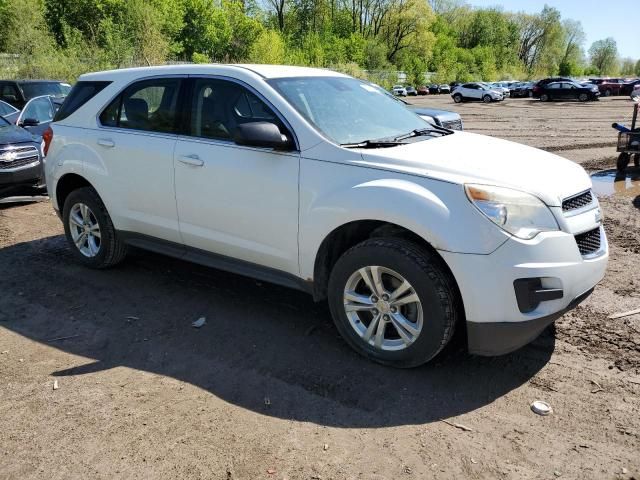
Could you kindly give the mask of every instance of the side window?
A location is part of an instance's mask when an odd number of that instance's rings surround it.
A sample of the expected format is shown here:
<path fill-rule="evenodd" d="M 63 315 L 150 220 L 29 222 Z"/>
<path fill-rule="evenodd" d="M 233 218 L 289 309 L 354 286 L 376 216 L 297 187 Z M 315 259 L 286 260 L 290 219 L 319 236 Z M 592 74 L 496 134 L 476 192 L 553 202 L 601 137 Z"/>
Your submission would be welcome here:
<path fill-rule="evenodd" d="M 40 123 L 49 122 L 53 119 L 54 111 L 52 103 L 49 97 L 38 97 L 29 101 L 25 107 L 21 115 L 21 121 L 28 119 L 35 119 Z"/>
<path fill-rule="evenodd" d="M 286 129 L 269 106 L 246 88 L 233 82 L 214 79 L 196 79 L 194 83 L 191 116 L 190 135 L 197 137 L 220 139 L 232 139 L 238 125 L 246 123 L 267 121 L 277 124 L 281 131 L 286 134 Z"/>
<path fill-rule="evenodd" d="M 112 82 L 104 81 L 80 81 L 74 86 L 57 113 L 54 120 L 58 121 L 63 120 L 73 113 L 90 100 Z"/>
<path fill-rule="evenodd" d="M 16 111 L 8 104 L 3 102 L 1 103 L 0 104 L 0 116 L 2 116 L 10 114 Z"/>
<path fill-rule="evenodd" d="M 562 84 L 560 83 L 552 83 L 548 85 L 549 90 L 550 89 L 560 89 Z"/>
<path fill-rule="evenodd" d="M 130 86 L 119 95 L 100 115 L 100 121 L 102 125 L 129 129 L 168 133 L 173 133 L 176 129 L 176 115 L 178 95 L 181 83 L 179 79 L 157 79 L 138 82 Z"/>

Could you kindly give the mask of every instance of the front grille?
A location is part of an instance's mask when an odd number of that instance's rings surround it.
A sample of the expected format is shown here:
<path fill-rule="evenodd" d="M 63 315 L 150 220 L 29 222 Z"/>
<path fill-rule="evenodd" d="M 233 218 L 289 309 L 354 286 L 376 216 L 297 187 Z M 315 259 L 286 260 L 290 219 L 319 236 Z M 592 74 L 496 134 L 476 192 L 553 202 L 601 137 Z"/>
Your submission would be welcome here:
<path fill-rule="evenodd" d="M 27 146 L 23 147 L 10 147 L 0 148 L 0 170 L 5 170 L 18 168 L 33 163 L 38 162 L 40 158 L 39 152 L 37 148 L 33 146 Z"/>
<path fill-rule="evenodd" d="M 581 208 L 590 204 L 593 202 L 593 197 L 590 190 L 566 199 L 562 203 L 562 208 L 563 212 L 567 212 Z"/>
<path fill-rule="evenodd" d="M 453 130 L 463 130 L 462 121 L 460 120 L 454 120 L 452 121 L 448 121 L 442 122 L 442 126 L 445 128 Z"/>
<path fill-rule="evenodd" d="M 600 249 L 601 244 L 601 240 L 600 227 L 594 229 L 574 236 L 580 253 L 584 256 L 595 253 Z"/>

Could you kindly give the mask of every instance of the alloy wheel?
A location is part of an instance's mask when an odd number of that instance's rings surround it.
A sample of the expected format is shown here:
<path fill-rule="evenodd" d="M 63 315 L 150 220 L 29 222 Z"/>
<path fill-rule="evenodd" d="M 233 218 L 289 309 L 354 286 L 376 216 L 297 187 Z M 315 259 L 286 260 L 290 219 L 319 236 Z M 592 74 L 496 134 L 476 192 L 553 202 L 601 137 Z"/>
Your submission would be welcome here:
<path fill-rule="evenodd" d="M 71 236 L 74 243 L 82 255 L 89 258 L 94 257 L 99 253 L 101 245 L 101 235 L 100 226 L 95 215 L 89 207 L 83 203 L 77 203 L 72 206 L 69 216 L 69 224 Z"/>
<path fill-rule="evenodd" d="M 417 340 L 423 327 L 423 310 L 421 302 L 414 288 L 402 275 L 388 268 L 380 266 L 368 266 L 359 269 L 350 276 L 346 283 L 343 298 L 345 312 L 351 326 L 364 342 L 377 349 L 388 351 L 404 350 Z"/>

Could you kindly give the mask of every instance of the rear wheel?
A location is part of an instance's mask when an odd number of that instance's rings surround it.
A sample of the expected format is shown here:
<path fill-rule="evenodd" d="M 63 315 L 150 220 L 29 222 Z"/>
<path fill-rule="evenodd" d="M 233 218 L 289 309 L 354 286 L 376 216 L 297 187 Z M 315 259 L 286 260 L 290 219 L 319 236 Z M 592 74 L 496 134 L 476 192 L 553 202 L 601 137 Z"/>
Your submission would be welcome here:
<path fill-rule="evenodd" d="M 616 164 L 618 172 L 623 172 L 629 164 L 630 156 L 628 153 L 622 152 L 619 156 Z"/>
<path fill-rule="evenodd" d="M 461 94 L 454 94 L 453 99 L 455 103 L 461 103 L 463 99 L 463 98 Z"/>
<path fill-rule="evenodd" d="M 488 95 L 484 95 L 483 98 L 484 103 L 490 103 L 491 101 L 491 97 Z"/>
<path fill-rule="evenodd" d="M 92 268 L 106 268 L 114 265 L 122 261 L 126 254 L 126 246 L 118 237 L 105 206 L 95 190 L 89 187 L 84 187 L 71 192 L 66 199 L 63 208 L 63 220 L 66 238 L 76 259 L 85 266 Z"/>
<path fill-rule="evenodd" d="M 612 92 L 610 89 L 606 89 L 604 93 L 604 96 L 607 97 L 611 96 Z"/>
<path fill-rule="evenodd" d="M 379 363 L 404 368 L 417 366 L 427 362 L 440 352 L 452 337 L 455 324 L 459 315 L 457 290 L 452 277 L 438 256 L 406 240 L 394 238 L 379 238 L 365 241 L 351 248 L 338 260 L 331 273 L 329 283 L 329 303 L 333 319 L 340 333 L 350 346 L 360 354 Z"/>
<path fill-rule="evenodd" d="M 540 97 L 540 101 L 545 102 L 549 101 L 550 99 L 549 95 L 542 93 Z"/>
<path fill-rule="evenodd" d="M 581 93 L 578 98 L 580 102 L 586 102 L 588 99 L 588 95 L 585 93 Z"/>

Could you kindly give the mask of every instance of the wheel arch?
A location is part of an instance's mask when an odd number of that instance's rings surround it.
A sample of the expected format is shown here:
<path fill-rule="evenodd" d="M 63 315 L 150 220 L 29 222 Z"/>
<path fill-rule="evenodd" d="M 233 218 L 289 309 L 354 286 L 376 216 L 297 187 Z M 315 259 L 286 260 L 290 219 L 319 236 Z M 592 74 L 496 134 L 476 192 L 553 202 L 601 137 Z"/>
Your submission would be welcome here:
<path fill-rule="evenodd" d="M 84 177 L 76 173 L 66 173 L 56 182 L 55 199 L 59 210 L 62 211 L 64 207 L 64 203 L 69 194 L 73 191 L 85 187 L 90 187 L 97 191 L 93 185 Z"/>
<path fill-rule="evenodd" d="M 316 254 L 314 263 L 313 294 L 314 300 L 319 301 L 326 299 L 329 277 L 333 267 L 342 254 L 352 247 L 365 240 L 373 238 L 400 238 L 410 241 L 420 247 L 431 252 L 440 261 L 441 265 L 450 276 L 456 289 L 456 293 L 462 310 L 463 308 L 461 293 L 455 277 L 446 262 L 434 247 L 425 239 L 413 231 L 400 225 L 386 221 L 367 219 L 348 222 L 335 228 L 323 239 Z"/>

